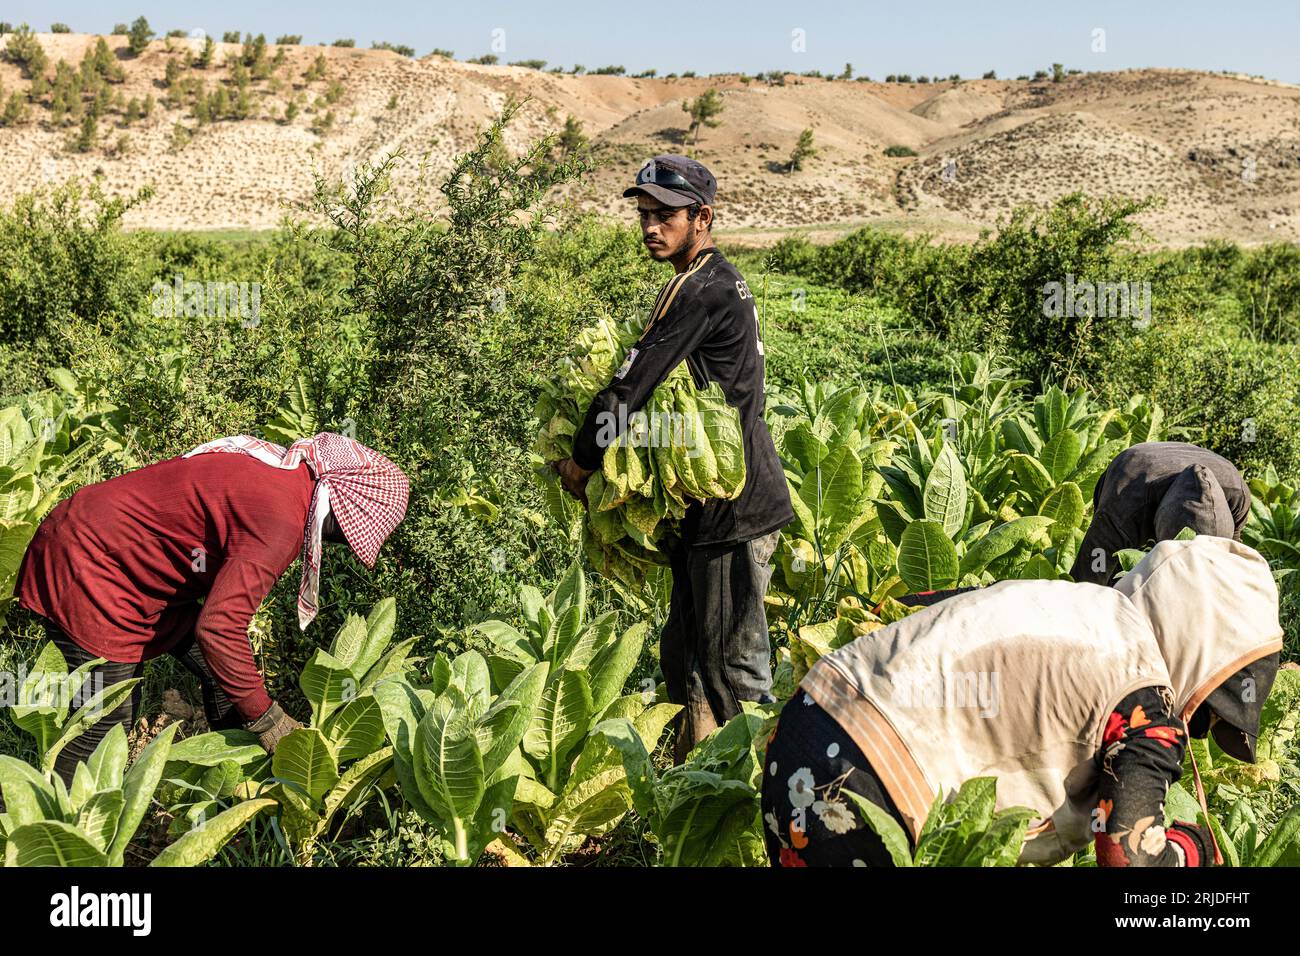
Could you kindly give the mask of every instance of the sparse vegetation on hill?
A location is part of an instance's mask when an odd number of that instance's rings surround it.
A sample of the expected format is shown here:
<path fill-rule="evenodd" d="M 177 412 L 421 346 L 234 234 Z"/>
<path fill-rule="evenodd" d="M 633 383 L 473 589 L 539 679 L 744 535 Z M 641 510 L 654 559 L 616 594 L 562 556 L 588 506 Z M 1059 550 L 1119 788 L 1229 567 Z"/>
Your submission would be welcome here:
<path fill-rule="evenodd" d="M 133 21 L 128 32 L 128 49 L 132 56 L 137 56 L 144 51 L 155 34 L 144 16 L 142 16 Z"/>
<path fill-rule="evenodd" d="M 886 87 L 842 67 L 808 79 L 777 71 L 697 77 L 602 72 L 595 80 L 580 63 L 543 69 L 569 73 L 562 102 L 521 74 L 524 122 L 534 132 L 558 127 L 571 114 L 605 166 L 570 197 L 582 208 L 614 212 L 621 208 L 618 185 L 626 169 L 654 152 L 690 150 L 718 169 L 726 229 L 784 230 L 796 225 L 848 223 L 882 215 L 967 239 L 1019 204 L 1048 202 L 1081 185 L 1097 195 L 1168 193 L 1171 202 L 1141 215 L 1160 241 L 1176 243 L 1210 235 L 1300 237 L 1300 169 L 1286 149 L 1290 133 L 1280 118 L 1295 114 L 1296 94 L 1287 86 L 1206 74 L 1157 71 L 1086 75 L 1030 85 L 992 78 L 976 83 L 894 76 Z M 230 32 L 231 45 L 201 37 L 155 44 L 146 56 L 130 57 L 128 39 L 105 38 L 107 57 L 98 50 L 98 38 L 64 34 L 40 36 L 45 67 L 31 76 L 22 63 L 36 38 L 29 30 L 3 36 L 0 147 L 11 137 L 49 137 L 48 149 L 57 154 L 90 113 L 101 133 L 89 153 L 62 153 L 62 166 L 89 176 L 99 169 L 115 189 L 158 183 L 155 201 L 132 211 L 133 223 L 179 225 L 195 214 L 202 221 L 274 225 L 272 193 L 301 201 L 310 185 L 312 137 L 295 136 L 336 113 L 327 137 L 333 163 L 365 154 L 383 142 L 418 150 L 438 132 L 433 168 L 441 169 L 487 119 L 498 79 L 435 54 L 402 64 L 400 75 L 378 80 L 393 63 L 391 54 L 269 43 L 264 35 Z M 169 132 L 179 120 L 215 152 L 193 156 L 209 189 L 226 198 L 196 210 L 181 190 L 153 171 L 169 164 Z M 788 169 L 794 137 L 815 119 L 818 158 L 797 176 L 771 178 L 772 171 Z M 713 89 L 726 106 L 723 126 L 703 129 L 681 110 Z M 0 163 L 0 185 L 11 191 L 40 182 L 39 166 Z M 415 189 L 415 163 L 397 171 L 396 193 Z M 118 156 L 115 138 L 130 127 L 130 150 Z M 145 97 L 154 96 L 161 115 L 143 116 Z M 916 155 L 890 158 L 882 150 L 893 144 Z M 1194 110 L 1171 112 L 1163 103 L 1195 103 Z M 1033 176 L 1022 175 L 1028 157 L 1056 157 L 1032 162 Z M 613 91 L 622 107 L 612 114 L 608 106 Z M 118 157 L 111 166 L 96 162 L 111 153 Z"/>
<path fill-rule="evenodd" d="M 725 110 L 721 95 L 716 89 L 710 88 L 692 100 L 682 101 L 682 110 L 690 116 L 689 134 L 693 136 L 693 142 L 698 145 L 699 133 L 702 127 L 716 128 L 722 124 L 718 117 Z"/>
<path fill-rule="evenodd" d="M 813 129 L 805 128 L 801 133 L 791 154 L 788 164 L 788 171 L 793 172 L 802 169 L 805 162 L 817 154 L 817 151 L 813 144 Z"/>
<path fill-rule="evenodd" d="M 24 75 L 30 79 L 42 78 L 48 63 L 48 58 L 43 47 L 32 31 L 26 24 L 22 24 L 16 30 L 9 32 L 4 51 L 5 58 L 9 61 L 17 64 L 23 68 Z"/>

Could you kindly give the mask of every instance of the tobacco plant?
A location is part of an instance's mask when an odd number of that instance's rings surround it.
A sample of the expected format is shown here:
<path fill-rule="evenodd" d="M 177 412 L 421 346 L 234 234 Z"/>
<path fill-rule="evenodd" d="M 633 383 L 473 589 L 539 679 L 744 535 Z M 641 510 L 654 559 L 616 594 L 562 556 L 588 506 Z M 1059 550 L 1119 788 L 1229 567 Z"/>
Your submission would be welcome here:
<path fill-rule="evenodd" d="M 42 773 L 16 758 L 0 755 L 0 789 L 6 811 L 0 815 L 0 837 L 6 866 L 123 866 L 128 846 L 154 798 L 178 725 L 169 726 L 145 747 L 130 769 L 126 769 L 128 752 L 126 735 L 121 725 L 114 725 L 87 761 L 78 765 L 70 788 L 56 774 Z M 254 816 L 275 804 L 271 799 L 245 801 L 188 830 L 150 862 L 150 866 L 195 866 L 208 860 Z"/>

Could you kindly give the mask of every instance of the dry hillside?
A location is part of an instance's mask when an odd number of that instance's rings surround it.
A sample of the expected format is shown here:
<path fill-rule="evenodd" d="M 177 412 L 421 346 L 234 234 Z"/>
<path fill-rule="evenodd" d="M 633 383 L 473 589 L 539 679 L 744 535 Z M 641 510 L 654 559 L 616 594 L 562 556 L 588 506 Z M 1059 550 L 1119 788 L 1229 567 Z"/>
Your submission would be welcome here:
<path fill-rule="evenodd" d="M 128 57 L 125 36 L 106 41 L 124 72 L 87 152 L 69 148 L 80 128 L 72 117 L 54 125 L 47 93 L 23 122 L 0 127 L 0 188 L 6 196 L 70 176 L 99 174 L 114 193 L 152 184 L 154 199 L 129 213 L 131 225 L 160 228 L 268 228 L 311 192 L 314 175 L 336 176 L 356 162 L 401 149 L 405 157 L 396 179 L 396 197 L 405 205 L 436 206 L 438 177 L 511 95 L 530 97 L 507 142 L 514 147 L 561 126 L 570 114 L 581 122 L 604 164 L 569 195 L 576 204 L 618 215 L 627 205 L 618 195 L 645 156 L 690 148 L 681 102 L 716 86 L 725 104 L 720 127 L 703 130 L 694 151 L 718 174 L 720 233 L 763 239 L 797 227 L 829 235 L 867 221 L 967 238 L 1020 203 L 1042 204 L 1077 188 L 1096 194 L 1163 195 L 1168 202 L 1143 220 L 1158 240 L 1174 245 L 1218 236 L 1246 242 L 1300 239 L 1300 87 L 1237 76 L 1163 70 L 1079 74 L 1058 83 L 986 80 L 905 85 L 787 77 L 783 86 L 731 77 L 654 79 L 550 74 L 517 67 L 471 65 L 439 58 L 409 59 L 387 51 L 288 46 L 270 76 L 250 82 L 247 118 L 197 122 L 192 94 L 167 96 L 166 63 L 176 59 L 182 83 L 234 92 L 232 69 L 241 45 L 219 43 L 209 69 L 183 66 L 199 45 L 189 40 L 154 41 L 140 57 Z M 40 34 L 52 77 L 61 58 L 75 68 L 99 38 L 75 34 Z M 818 154 L 798 173 L 784 170 L 792 146 L 804 127 L 812 127 Z M 2 62 L 0 76 L 5 95 L 31 88 L 18 65 Z M 127 123 L 125 103 L 152 96 L 156 104 L 148 116 Z M 326 76 L 309 81 L 305 75 L 320 54 L 327 63 Z M 911 147 L 916 157 L 889 158 L 883 152 L 890 145 Z"/>

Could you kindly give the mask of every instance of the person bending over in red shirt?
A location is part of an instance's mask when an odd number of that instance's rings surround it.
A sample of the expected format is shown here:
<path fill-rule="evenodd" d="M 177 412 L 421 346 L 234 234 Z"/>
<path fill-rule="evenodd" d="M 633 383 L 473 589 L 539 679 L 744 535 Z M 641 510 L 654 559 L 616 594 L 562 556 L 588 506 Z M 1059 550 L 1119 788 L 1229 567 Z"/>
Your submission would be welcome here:
<path fill-rule="evenodd" d="M 299 624 L 304 630 L 316 614 L 322 540 L 346 545 L 370 568 L 382 544 L 405 515 L 410 485 L 404 473 L 384 456 L 345 436 L 322 432 L 287 448 L 249 436 L 223 437 L 179 456 L 79 490 L 51 511 L 39 527 L 20 566 L 15 594 L 21 605 L 45 619 L 46 632 L 74 668 L 96 658 L 105 658 L 83 686 L 102 688 L 143 673 L 143 662 L 169 652 L 200 679 L 208 724 L 214 729 L 246 728 L 257 734 L 267 751 L 299 724 L 268 696 L 246 633 L 251 619 L 279 577 L 301 555 L 303 570 L 298 599 Z M 140 705 L 139 685 L 134 696 L 65 747 L 56 760 L 55 771 L 70 784 L 77 762 L 87 759 L 115 723 L 130 725 Z"/>

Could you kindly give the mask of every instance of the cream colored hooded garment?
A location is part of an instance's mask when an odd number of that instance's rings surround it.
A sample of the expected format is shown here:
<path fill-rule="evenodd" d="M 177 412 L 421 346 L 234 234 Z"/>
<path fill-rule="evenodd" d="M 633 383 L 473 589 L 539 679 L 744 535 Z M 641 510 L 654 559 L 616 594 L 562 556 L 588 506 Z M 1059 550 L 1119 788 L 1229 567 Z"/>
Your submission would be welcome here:
<path fill-rule="evenodd" d="M 1283 633 L 1278 614 L 1279 599 L 1275 581 L 1265 558 L 1249 547 L 1232 539 L 1199 536 L 1189 541 L 1161 541 L 1131 573 L 1118 580 L 1114 589 L 1128 597 L 1150 623 L 1168 667 L 1174 692 L 1176 711 L 1185 721 L 1217 686 L 1241 668 L 1281 649 Z"/>
<path fill-rule="evenodd" d="M 1280 647 L 1276 592 L 1266 562 L 1247 547 L 1231 540 L 1199 537 L 1191 542 L 1163 542 L 1131 573 L 1128 593 L 1092 584 L 1044 581 L 1009 581 L 946 600 L 839 649 L 817 663 L 800 686 L 854 738 L 899 809 L 915 840 L 936 793 L 949 798 L 965 780 L 980 776 L 998 777 L 998 808 L 1022 805 L 1040 814 L 1020 862 L 1055 863 L 1091 842 L 1100 771 L 1096 760 L 1109 714 L 1125 695 L 1144 686 L 1172 686 L 1179 704 L 1196 702 L 1228 673 Z"/>

